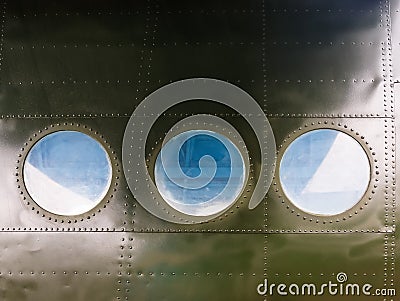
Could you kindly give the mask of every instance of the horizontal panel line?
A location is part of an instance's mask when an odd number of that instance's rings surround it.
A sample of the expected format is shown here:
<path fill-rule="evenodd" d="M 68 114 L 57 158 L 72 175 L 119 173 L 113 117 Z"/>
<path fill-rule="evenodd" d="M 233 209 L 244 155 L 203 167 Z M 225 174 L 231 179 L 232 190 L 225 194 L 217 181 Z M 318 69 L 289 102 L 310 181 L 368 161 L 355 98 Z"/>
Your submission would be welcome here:
<path fill-rule="evenodd" d="M 90 11 L 82 12 L 78 11 L 64 12 L 61 11 L 66 9 L 61 7 L 59 12 L 55 11 L 49 12 L 44 11 L 40 12 L 24 13 L 20 15 L 12 14 L 12 18 L 16 19 L 32 17 L 34 18 L 51 17 L 74 17 L 97 16 L 128 16 L 141 15 L 148 18 L 149 13 L 148 9 L 139 10 L 131 11 Z M 197 14 L 207 15 L 216 14 L 220 14 L 227 15 L 231 14 L 238 15 L 238 14 L 245 15 L 259 14 L 259 11 L 254 9 L 238 9 L 231 8 L 227 9 L 192 9 L 182 10 L 182 9 L 173 11 L 171 10 L 155 10 L 152 14 L 162 15 L 164 14 L 169 15 L 176 14 L 180 15 Z"/>
<path fill-rule="evenodd" d="M 330 46 L 343 46 L 341 47 L 350 46 L 379 46 L 384 45 L 384 42 L 375 42 L 355 41 L 347 42 L 343 41 L 339 42 L 325 41 L 295 41 L 291 42 L 281 41 L 264 42 L 260 41 L 195 41 L 178 41 L 174 42 L 152 41 L 150 46 L 159 47 L 185 46 L 190 47 L 203 46 L 232 47 L 239 46 L 243 47 L 254 46 L 272 46 L 281 47 L 304 46 L 315 46 L 319 47 Z M 11 51 L 22 50 L 41 49 L 46 50 L 69 49 L 96 48 L 144 47 L 150 44 L 147 42 L 139 43 L 129 42 L 131 43 L 114 41 L 112 43 L 108 42 L 101 43 L 83 44 L 84 43 L 79 44 L 76 42 L 65 44 L 67 43 L 62 43 L 40 44 L 28 46 L 23 44 L 15 46 L 10 46 L 6 48 Z M 162 38 L 162 36 L 156 38 Z"/>
<path fill-rule="evenodd" d="M 156 115 L 160 118 L 165 117 L 186 117 L 196 115 L 191 113 L 171 114 L 150 114 L 139 116 L 132 113 L 81 113 L 59 114 L 11 114 L 6 114 L 0 115 L 0 119 L 75 119 L 84 118 L 82 119 L 98 118 L 128 118 L 133 116 L 140 118 L 148 118 Z M 386 115 L 380 114 L 372 113 L 370 114 L 306 114 L 265 114 L 268 118 L 277 119 L 300 119 L 304 118 L 313 119 L 319 119 L 323 118 L 328 119 L 335 119 L 339 118 L 352 119 L 394 119 L 396 116 L 387 114 Z M 246 117 L 246 114 L 212 114 L 213 116 L 228 117 Z M 263 116 L 252 116 L 253 118 L 261 117 Z M 135 106 L 131 109 L 134 110 Z"/>
<path fill-rule="evenodd" d="M 351 78 L 349 79 L 266 79 L 262 80 L 250 79 L 241 80 L 243 79 L 230 80 L 226 80 L 227 82 L 236 83 L 246 82 L 255 83 L 280 84 L 291 84 L 295 85 L 300 84 L 336 84 L 334 83 L 344 84 L 348 83 L 355 84 L 368 84 L 382 81 L 380 78 L 376 79 L 363 79 Z M 134 79 L 116 80 L 115 79 L 111 80 L 110 79 L 104 80 L 76 80 L 66 79 L 62 80 L 20 81 L 16 80 L 11 82 L 12 81 L 6 81 L 6 85 L 11 86 L 48 85 L 92 85 L 90 84 L 99 85 L 120 85 L 124 84 L 136 86 L 141 83 Z M 162 80 L 150 79 L 145 81 L 148 83 L 159 83 L 163 82 Z M 166 83 L 172 83 L 172 81 L 163 81 Z"/>
<path fill-rule="evenodd" d="M 73 17 L 96 16 L 126 16 L 139 15 L 148 16 L 148 10 L 122 11 L 117 12 L 115 11 L 92 11 L 80 12 L 81 11 L 61 12 L 66 9 L 61 7 L 59 12 L 55 11 L 47 12 L 46 11 L 38 12 L 24 13 L 20 15 L 11 15 L 15 19 L 31 17 Z M 258 9 L 243 9 L 237 8 L 215 9 L 205 9 L 201 8 L 199 9 L 193 9 L 165 10 L 159 9 L 154 11 L 153 14 L 162 15 L 191 15 L 193 14 L 210 15 L 220 14 L 225 15 L 236 15 L 240 14 L 243 15 L 262 14 Z M 318 13 L 325 14 L 323 13 L 336 14 L 338 13 L 343 14 L 364 14 L 368 15 L 373 14 L 380 14 L 379 10 L 346 9 L 338 8 L 332 9 L 328 8 L 300 9 L 288 9 L 284 8 L 280 9 L 272 8 L 267 8 L 265 11 L 266 15 L 273 13 L 273 14 L 290 13 L 303 14 Z"/>
<path fill-rule="evenodd" d="M 359 230 L 306 230 L 302 231 L 284 230 L 240 230 L 242 229 L 234 230 L 193 230 L 162 230 L 164 229 L 156 230 L 130 230 L 114 229 L 106 230 L 94 230 L 84 229 L 80 230 L 68 228 L 56 228 L 52 230 L 0 230 L 0 232 L 7 233 L 121 233 L 144 234 L 214 234 L 247 235 L 298 235 L 330 235 L 334 234 L 347 235 L 355 235 L 359 234 L 363 235 L 370 234 L 376 234 L 381 235 L 390 233 L 394 233 L 394 231 L 389 229 L 386 231 L 370 229 L 364 230 L 365 229 Z"/>

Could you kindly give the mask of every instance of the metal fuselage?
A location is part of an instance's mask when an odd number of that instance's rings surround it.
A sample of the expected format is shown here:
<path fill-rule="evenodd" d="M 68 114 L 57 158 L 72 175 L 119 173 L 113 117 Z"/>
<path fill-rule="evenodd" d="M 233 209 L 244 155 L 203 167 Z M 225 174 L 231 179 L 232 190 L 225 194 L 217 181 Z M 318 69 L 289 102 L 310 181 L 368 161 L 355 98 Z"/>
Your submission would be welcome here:
<path fill-rule="evenodd" d="M 31 1 L 17 0 L 0 3 L 0 232 L 0 301 L 71 300 L 284 300 L 400 300 L 399 254 L 397 228 L 400 216 L 396 198 L 398 109 L 396 102 L 400 95 L 400 1 L 341 0 L 178 1 Z M 166 136 L 182 133 L 184 129 L 220 132 L 242 148 L 244 186 L 228 207 L 205 216 L 185 214 L 165 202 L 155 183 L 157 159 Z M 318 129 L 336 130 L 354 139 L 365 153 L 369 169 L 367 186 L 353 206 L 337 214 L 314 214 L 296 205 L 282 183 L 282 163 L 285 152 L 302 135 Z M 105 149 L 111 168 L 108 188 L 93 209 L 77 214 L 56 214 L 44 209 L 27 186 L 27 159 L 31 150 L 42 138 L 59 131 L 78 131 L 94 139 Z M 329 165 L 337 174 L 337 183 L 351 182 L 333 165 Z M 55 191 L 44 184 L 43 193 Z M 34 174 L 35 183 L 42 181 L 38 174 Z"/>

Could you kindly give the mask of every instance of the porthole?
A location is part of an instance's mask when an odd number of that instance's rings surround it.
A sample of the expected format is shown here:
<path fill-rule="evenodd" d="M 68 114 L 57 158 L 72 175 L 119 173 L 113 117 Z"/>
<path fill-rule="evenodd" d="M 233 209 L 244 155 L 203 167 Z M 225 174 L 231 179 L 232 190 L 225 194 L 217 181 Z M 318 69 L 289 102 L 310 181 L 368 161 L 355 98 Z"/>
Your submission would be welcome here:
<path fill-rule="evenodd" d="M 340 131 L 329 129 L 318 129 L 306 133 L 300 136 L 290 144 L 284 153 L 280 164 L 279 175 L 283 190 L 288 199 L 297 207 L 303 211 L 312 214 L 330 216 L 342 213 L 350 209 L 359 202 L 367 190 L 370 180 L 371 169 L 368 156 L 362 146 L 352 137 Z"/>
<path fill-rule="evenodd" d="M 109 190 L 112 177 L 112 171 L 110 159 L 106 151 L 98 141 L 83 133 L 75 131 L 59 131 L 47 135 L 34 144 L 27 155 L 23 165 L 23 178 L 27 191 L 32 199 L 43 209 L 54 214 L 68 216 L 83 214 L 91 210 L 101 202 Z"/>
<path fill-rule="evenodd" d="M 169 140 L 163 147 L 157 157 L 154 174 L 157 188 L 165 201 L 173 208 L 185 214 L 196 216 L 208 216 L 225 210 L 233 204 L 241 193 L 245 180 L 245 165 L 244 160 L 236 146 L 226 137 L 213 131 L 197 130 L 192 130 L 181 133 Z"/>
<path fill-rule="evenodd" d="M 220 80 L 204 78 L 192 78 L 178 81 L 164 86 L 147 96 L 135 109 L 126 127 L 123 140 L 122 158 L 123 168 L 128 186 L 138 203 L 151 214 L 166 221 L 182 224 L 194 224 L 207 222 L 217 218 L 223 219 L 235 214 L 235 210 L 253 209 L 261 204 L 272 182 L 275 171 L 276 147 L 274 135 L 267 117 L 255 99 L 238 87 Z M 189 140 L 195 145 L 215 143 L 231 155 L 233 182 L 223 178 L 226 184 L 235 183 L 229 189 L 223 190 L 222 186 L 214 190 L 209 186 L 198 186 L 196 177 L 200 174 L 197 168 L 193 174 L 189 173 L 180 178 L 187 180 L 182 189 L 168 176 L 168 172 L 159 166 L 181 168 L 178 163 L 171 167 L 166 163 L 160 165 L 162 158 L 161 147 L 168 156 L 168 147 L 175 148 L 175 153 L 171 150 L 171 156 L 175 156 L 179 153 L 188 157 L 201 155 L 177 149 L 178 144 L 174 143 L 173 138 Z M 212 160 L 204 153 L 203 159 L 196 163 L 204 164 L 204 176 L 211 170 Z M 196 189 L 210 190 L 199 199 Z M 209 111 L 209 105 L 217 110 Z M 243 128 L 236 127 L 242 123 Z M 193 185 L 188 184 L 193 180 Z M 244 140 L 242 134 L 246 135 Z M 195 135 L 190 137 L 185 135 Z"/>

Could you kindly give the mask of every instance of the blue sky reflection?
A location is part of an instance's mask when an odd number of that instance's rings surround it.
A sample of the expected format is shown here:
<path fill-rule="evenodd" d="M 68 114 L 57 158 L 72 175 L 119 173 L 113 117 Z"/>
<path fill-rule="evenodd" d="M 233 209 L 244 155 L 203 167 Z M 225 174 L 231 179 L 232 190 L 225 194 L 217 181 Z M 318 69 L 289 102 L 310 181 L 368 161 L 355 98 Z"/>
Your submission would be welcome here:
<path fill-rule="evenodd" d="M 173 208 L 190 215 L 204 216 L 213 214 L 228 208 L 236 199 L 244 186 L 245 170 L 244 161 L 239 151 L 231 141 L 218 133 L 202 130 L 194 130 L 179 134 L 166 143 L 157 158 L 155 168 L 155 181 L 161 195 Z M 196 185 L 190 184 L 197 181 Z M 178 154 L 178 160 L 175 159 Z"/>
<path fill-rule="evenodd" d="M 99 142 L 85 134 L 74 131 L 60 131 L 48 135 L 43 138 L 34 145 L 27 156 L 24 166 L 24 180 L 28 191 L 32 198 L 44 209 L 56 214 L 65 215 L 74 215 L 83 213 L 95 207 L 102 199 L 108 190 L 111 180 L 111 167 L 109 158 L 106 152 Z"/>
<path fill-rule="evenodd" d="M 321 215 L 333 215 L 341 213 L 353 207 L 363 196 L 368 186 L 370 178 L 370 166 L 368 157 L 359 143 L 348 135 L 339 131 L 328 129 L 322 129 L 309 132 L 299 137 L 288 147 L 283 156 L 280 166 L 280 179 L 284 192 L 297 207 L 309 213 Z"/>

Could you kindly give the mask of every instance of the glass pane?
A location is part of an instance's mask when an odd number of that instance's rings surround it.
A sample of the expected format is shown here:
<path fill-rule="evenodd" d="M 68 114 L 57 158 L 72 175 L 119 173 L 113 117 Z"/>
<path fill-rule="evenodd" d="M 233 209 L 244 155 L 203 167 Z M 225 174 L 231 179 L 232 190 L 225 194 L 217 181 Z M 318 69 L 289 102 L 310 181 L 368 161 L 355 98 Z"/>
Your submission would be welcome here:
<path fill-rule="evenodd" d="M 192 130 L 180 134 L 170 140 L 164 145 L 157 158 L 155 168 L 155 181 L 160 194 L 168 204 L 177 210 L 190 215 L 205 216 L 217 213 L 229 207 L 239 196 L 244 185 L 245 175 L 245 168 L 243 158 L 236 146 L 226 137 L 215 132 L 202 130 Z"/>
<path fill-rule="evenodd" d="M 370 180 L 370 166 L 368 157 L 361 145 L 353 138 L 342 132 L 329 129 L 322 129 L 309 132 L 299 137 L 288 147 L 283 156 L 280 166 L 280 180 L 284 191 L 288 198 L 300 209 L 313 214 L 324 215 L 333 215 L 341 213 L 353 207 L 362 197 L 366 191 Z"/>
<path fill-rule="evenodd" d="M 23 170 L 24 180 L 28 193 L 37 204 L 44 209 L 55 214 L 64 215 L 76 215 L 84 213 L 92 209 L 103 199 L 109 188 L 111 182 L 112 172 L 110 160 L 107 153 L 99 142 L 85 134 L 74 131 L 59 131 L 46 136 L 36 143 L 29 152 L 25 161 Z"/>

